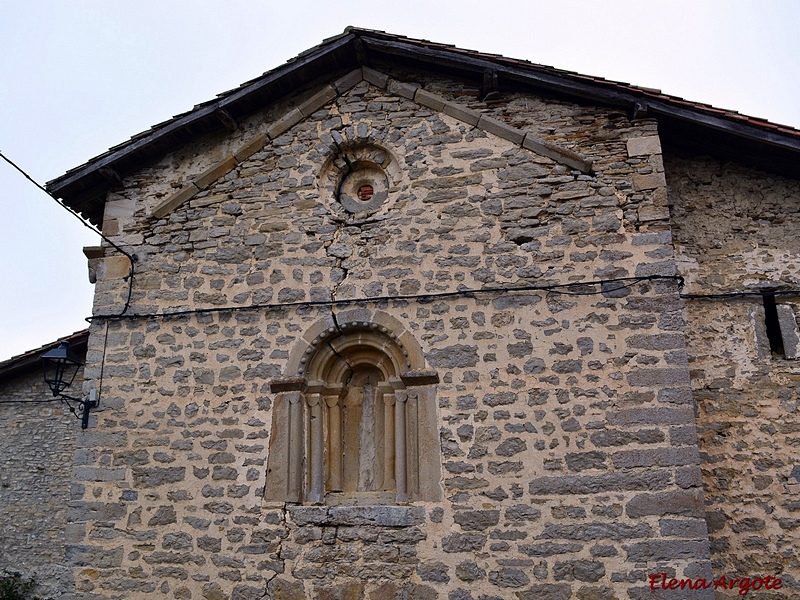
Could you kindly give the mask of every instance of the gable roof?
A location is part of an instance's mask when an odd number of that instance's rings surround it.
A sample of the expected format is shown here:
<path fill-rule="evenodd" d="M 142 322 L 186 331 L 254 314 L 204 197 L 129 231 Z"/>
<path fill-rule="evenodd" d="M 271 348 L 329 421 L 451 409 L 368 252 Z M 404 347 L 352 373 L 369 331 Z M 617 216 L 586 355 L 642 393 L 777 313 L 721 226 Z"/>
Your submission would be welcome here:
<path fill-rule="evenodd" d="M 662 143 L 741 162 L 794 177 L 800 177 L 800 130 L 664 94 L 659 91 L 557 69 L 524 61 L 371 30 L 349 27 L 341 34 L 324 41 L 281 66 L 153 127 L 47 183 L 47 190 L 96 225 L 101 225 L 105 192 L 119 185 L 125 176 L 173 151 L 199 136 L 228 127 L 284 97 L 309 88 L 356 68 L 386 65 L 425 71 L 482 85 L 487 79 L 501 91 L 521 91 L 624 110 L 635 118 L 651 117 L 659 120 Z"/>

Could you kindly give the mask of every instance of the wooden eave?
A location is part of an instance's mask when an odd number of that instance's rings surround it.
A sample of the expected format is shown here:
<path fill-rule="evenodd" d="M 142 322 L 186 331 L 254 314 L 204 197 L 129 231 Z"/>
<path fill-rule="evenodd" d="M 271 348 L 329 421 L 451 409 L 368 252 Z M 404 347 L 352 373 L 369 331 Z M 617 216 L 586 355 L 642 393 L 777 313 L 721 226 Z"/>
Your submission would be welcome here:
<path fill-rule="evenodd" d="M 580 103 L 619 108 L 630 114 L 645 115 L 659 120 L 665 144 L 691 149 L 794 177 L 800 177 L 800 131 L 647 89 L 513 59 L 365 29 L 349 28 L 344 32 L 301 54 L 284 65 L 146 131 L 46 184 L 47 189 L 96 225 L 101 225 L 105 193 L 127 175 L 154 162 L 198 137 L 230 126 L 229 120 L 240 121 L 282 98 L 302 91 L 358 67 L 379 64 L 435 73 L 480 84 L 486 71 L 495 74 L 500 91 L 523 91 L 557 97 Z"/>

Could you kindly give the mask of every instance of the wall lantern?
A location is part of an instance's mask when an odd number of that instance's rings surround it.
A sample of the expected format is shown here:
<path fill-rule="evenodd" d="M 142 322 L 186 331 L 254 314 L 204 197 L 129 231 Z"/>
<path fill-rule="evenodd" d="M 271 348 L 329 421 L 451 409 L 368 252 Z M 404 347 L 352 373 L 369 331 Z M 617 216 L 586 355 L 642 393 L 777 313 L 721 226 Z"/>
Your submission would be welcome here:
<path fill-rule="evenodd" d="M 81 420 L 81 428 L 85 430 L 88 426 L 89 413 L 90 409 L 98 406 L 99 401 L 95 399 L 95 389 L 91 390 L 89 399 L 81 399 L 66 395 L 62 392 L 71 386 L 78 371 L 82 364 L 75 354 L 70 351 L 68 342 L 62 341 L 59 347 L 49 351 L 41 356 L 45 381 L 48 385 L 54 396 L 59 398 L 66 403 L 72 413 Z M 79 407 L 77 411 L 73 403 Z"/>

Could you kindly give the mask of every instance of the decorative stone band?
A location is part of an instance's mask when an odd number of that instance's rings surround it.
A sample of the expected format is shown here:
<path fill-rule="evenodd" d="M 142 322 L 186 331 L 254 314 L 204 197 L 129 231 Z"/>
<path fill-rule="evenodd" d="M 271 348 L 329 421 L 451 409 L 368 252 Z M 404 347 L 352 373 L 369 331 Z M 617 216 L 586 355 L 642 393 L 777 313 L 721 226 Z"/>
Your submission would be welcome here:
<path fill-rule="evenodd" d="M 323 87 L 319 91 L 275 121 L 262 133 L 254 137 L 232 154 L 214 163 L 156 206 L 152 213 L 154 217 L 161 218 L 188 201 L 260 150 L 270 141 L 278 137 L 309 116 L 362 81 L 366 81 L 391 93 L 414 101 L 423 106 L 439 111 L 466 124 L 476 127 L 564 165 L 587 173 L 592 170 L 592 162 L 578 153 L 543 140 L 525 131 L 429 92 L 416 85 L 393 80 L 388 75 L 367 67 L 362 67 Z"/>

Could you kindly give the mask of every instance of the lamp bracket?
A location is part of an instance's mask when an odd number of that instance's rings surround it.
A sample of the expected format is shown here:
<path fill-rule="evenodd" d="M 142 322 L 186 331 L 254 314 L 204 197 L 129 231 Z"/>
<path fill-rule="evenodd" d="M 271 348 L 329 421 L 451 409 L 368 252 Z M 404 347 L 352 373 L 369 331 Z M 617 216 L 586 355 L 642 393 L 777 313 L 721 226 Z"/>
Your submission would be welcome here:
<path fill-rule="evenodd" d="M 81 420 L 81 428 L 85 430 L 88 426 L 89 414 L 91 408 L 96 408 L 99 403 L 96 397 L 96 390 L 92 387 L 88 399 L 77 398 L 61 393 L 58 396 L 67 406 L 72 414 Z"/>

